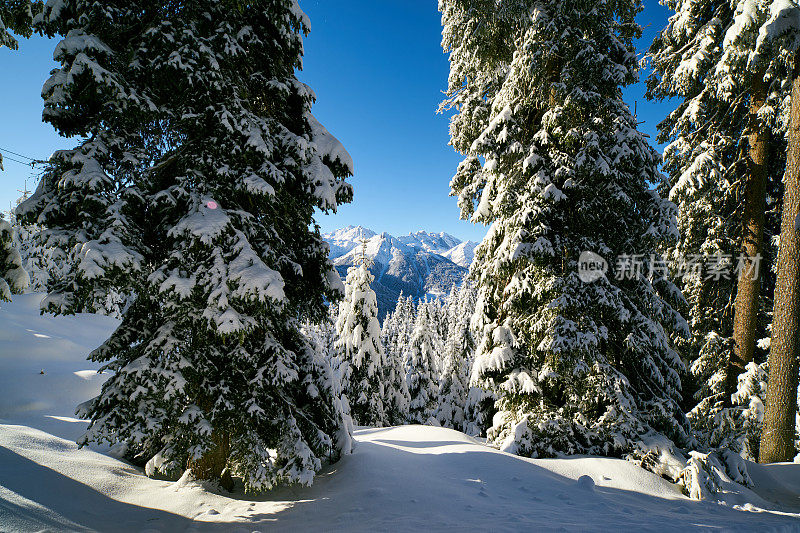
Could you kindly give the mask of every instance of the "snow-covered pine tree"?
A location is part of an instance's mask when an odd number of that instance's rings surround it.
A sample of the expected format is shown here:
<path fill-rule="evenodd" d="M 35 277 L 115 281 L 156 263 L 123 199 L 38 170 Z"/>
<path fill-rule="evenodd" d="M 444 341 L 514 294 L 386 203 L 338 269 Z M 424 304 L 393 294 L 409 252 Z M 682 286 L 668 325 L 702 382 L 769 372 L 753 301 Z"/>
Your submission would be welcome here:
<path fill-rule="evenodd" d="M 404 361 L 405 367 L 405 377 L 410 398 L 409 409 L 409 420 L 413 423 L 425 424 L 433 419 L 437 397 L 439 372 L 437 371 L 439 355 L 442 351 L 441 342 L 438 336 L 436 327 L 434 303 L 426 301 L 420 301 L 417 307 L 413 332 L 406 348 Z"/>
<path fill-rule="evenodd" d="M 458 315 L 458 306 L 460 295 L 460 289 L 459 285 L 453 284 L 450 290 L 442 303 L 442 308 L 443 318 L 445 322 L 444 331 L 442 335 L 442 339 L 445 345 L 454 329 L 455 329 Z"/>
<path fill-rule="evenodd" d="M 648 79 L 648 97 L 659 99 L 678 97 L 682 102 L 659 126 L 659 142 L 668 142 L 664 157 L 669 180 L 663 190 L 679 207 L 678 224 L 681 236 L 667 254 L 675 263 L 696 255 L 708 258 L 730 258 L 726 268 L 732 271 L 740 252 L 763 254 L 760 266 L 760 294 L 756 300 L 745 298 L 758 290 L 759 280 L 722 276 L 698 270 L 682 279 L 682 290 L 687 301 L 691 336 L 687 351 L 693 383 L 685 388 L 693 431 L 701 447 L 731 447 L 753 459 L 738 443 L 751 442 L 754 436 L 742 433 L 745 427 L 753 429 L 747 405 L 729 405 L 737 387 L 737 374 L 744 372 L 749 359 L 762 364 L 766 355 L 752 340 L 766 337 L 775 279 L 771 266 L 775 256 L 774 246 L 761 246 L 761 240 L 770 244 L 778 231 L 781 178 L 785 161 L 786 98 L 788 94 L 786 61 L 777 53 L 771 61 L 754 69 L 750 59 L 758 36 L 758 22 L 766 17 L 765 5 L 756 1 L 672 0 L 666 3 L 675 13 L 649 50 L 654 73 Z M 757 306 L 758 315 L 753 318 L 749 302 Z M 764 160 L 768 163 L 755 164 L 756 159 Z"/>
<path fill-rule="evenodd" d="M 340 361 L 337 354 L 336 343 L 338 336 L 336 330 L 336 321 L 338 317 L 338 306 L 334 303 L 330 303 L 328 307 L 328 311 L 323 318 L 315 322 L 308 321 L 304 324 L 303 329 L 307 337 L 313 341 L 318 347 L 318 351 L 328 362 L 336 374 L 340 369 Z M 339 381 L 341 381 L 341 377 L 337 373 Z"/>
<path fill-rule="evenodd" d="M 411 340 L 415 325 L 417 313 L 417 307 L 412 296 L 408 295 L 404 299 L 400 298 L 396 311 L 398 314 L 398 335 L 396 340 L 398 349 L 398 353 L 404 354 Z"/>
<path fill-rule="evenodd" d="M 623 454 L 637 449 L 654 430 L 682 443 L 687 439 L 688 425 L 679 405 L 683 365 L 670 340 L 671 331 L 689 328 L 667 299 L 675 301 L 680 293 L 665 277 L 657 249 L 676 235 L 674 206 L 648 187 L 661 181 L 659 157 L 636 127 L 636 120 L 622 99 L 621 88 L 636 80 L 639 68 L 632 40 L 641 33 L 634 19 L 641 7 L 638 1 L 565 2 L 440 0 L 444 23 L 444 49 L 451 52 L 451 72 L 447 104 L 456 107 L 456 118 L 451 124 L 451 143 L 466 156 L 451 184 L 465 218 L 492 225 L 477 252 L 471 275 L 480 288 L 477 324 L 482 327 L 473 377 L 498 395 L 499 412 L 488 435 L 488 442 L 523 455 L 547 456 L 559 453 Z M 623 254 L 643 261 L 644 273 L 618 279 L 612 274 L 588 284 L 579 280 L 576 261 L 583 250 L 597 252 L 613 265 Z M 472 80 L 462 72 L 476 72 L 479 80 L 495 75 L 498 82 L 483 94 L 473 93 Z M 463 100 L 483 97 L 488 115 L 473 113 Z M 476 28 L 490 40 L 475 38 Z M 448 14 L 461 10 L 461 18 Z"/>
<path fill-rule="evenodd" d="M 34 15 L 42 10 L 42 1 L 20 0 L 4 0 L 0 5 L 0 47 L 4 46 L 16 51 L 18 47 L 18 43 L 12 33 L 23 37 L 29 37 L 32 33 L 32 23 Z"/>
<path fill-rule="evenodd" d="M 12 212 L 11 223 L 14 233 L 15 244 L 20 254 L 23 267 L 28 273 L 30 280 L 28 291 L 33 292 L 45 292 L 49 276 L 48 272 L 58 270 L 57 266 L 49 264 L 52 258 L 44 257 L 39 254 L 42 250 L 36 246 L 36 234 L 42 229 L 35 225 L 21 224 L 16 216 Z M 17 200 L 17 206 L 24 201 L 24 197 Z"/>
<path fill-rule="evenodd" d="M 387 424 L 394 425 L 401 425 L 408 422 L 409 412 L 410 396 L 406 380 L 406 376 L 402 357 L 397 354 L 397 352 L 389 354 L 387 351 L 385 364 L 383 370 L 384 402 Z"/>
<path fill-rule="evenodd" d="M 387 358 L 391 356 L 395 348 L 399 331 L 398 316 L 399 309 L 398 311 L 399 304 L 403 299 L 402 291 L 394 310 L 388 311 L 383 320 L 381 330 L 381 341 L 384 346 Z"/>
<path fill-rule="evenodd" d="M 407 423 L 410 398 L 405 378 L 405 370 L 403 362 L 404 349 L 398 344 L 401 332 L 403 312 L 400 305 L 405 302 L 405 298 L 401 293 L 395 310 L 387 313 L 383 323 L 381 339 L 385 350 L 385 359 L 383 383 L 385 396 L 384 403 L 389 424 L 394 425 L 401 425 Z"/>
<path fill-rule="evenodd" d="M 474 342 L 469 327 L 471 313 L 466 310 L 465 296 L 471 292 L 466 281 L 461 287 L 454 286 L 445 300 L 444 308 L 447 319 L 447 335 L 445 339 L 443 365 L 439 381 L 436 407 L 434 415 L 441 426 L 466 432 L 468 424 L 465 413 L 465 408 L 469 391 L 469 373 L 474 355 Z"/>
<path fill-rule="evenodd" d="M 460 355 L 454 347 L 446 346 L 442 367 L 437 389 L 437 394 L 433 416 L 440 426 L 455 429 L 463 432 L 466 426 L 465 407 L 468 394 L 468 382 L 463 372 L 463 367 Z"/>
<path fill-rule="evenodd" d="M 23 267 L 20 255 L 14 241 L 12 224 L 0 217 L 0 301 L 10 301 L 12 294 L 19 294 L 26 288 L 29 282 L 29 276 Z"/>
<path fill-rule="evenodd" d="M 459 302 L 460 316 L 467 322 L 460 327 L 465 329 L 469 336 L 464 342 L 464 350 L 469 352 L 467 363 L 467 372 L 469 387 L 465 407 L 465 414 L 466 424 L 464 432 L 473 436 L 485 436 L 488 429 L 492 426 L 493 418 L 497 411 L 495 404 L 495 395 L 492 390 L 481 387 L 480 379 L 476 376 L 475 382 L 472 381 L 472 369 L 475 361 L 477 346 L 476 334 L 480 329 L 473 324 L 473 319 L 477 318 L 480 322 L 480 316 L 475 314 L 478 304 L 478 293 L 476 284 L 466 280 L 462 286 L 462 291 Z"/>
<path fill-rule="evenodd" d="M 339 313 L 336 325 L 337 335 L 336 349 L 343 364 L 342 380 L 343 390 L 349 401 L 351 415 L 355 424 L 360 425 L 381 427 L 389 424 L 384 401 L 385 395 L 383 382 L 386 362 L 384 349 L 381 339 L 381 331 L 378 319 L 377 296 L 370 286 L 375 276 L 369 271 L 373 263 L 367 256 L 362 255 L 360 264 L 349 268 L 345 284 L 345 297 L 339 308 Z"/>
<path fill-rule="evenodd" d="M 450 318 L 448 315 L 447 302 L 437 298 L 432 298 L 427 303 L 431 306 L 430 310 L 435 327 L 437 335 L 440 340 L 442 345 L 444 345 L 445 340 L 448 336 L 450 325 Z M 439 357 L 440 369 L 443 362 L 444 354 L 442 353 Z"/>
<path fill-rule="evenodd" d="M 342 387 L 342 375 L 343 365 L 337 354 L 336 343 L 338 337 L 336 331 L 336 320 L 338 316 L 338 307 L 334 304 L 330 304 L 326 316 L 320 320 L 315 322 L 307 320 L 301 328 L 301 332 L 308 340 L 314 352 L 320 354 L 331 370 L 332 376 L 331 394 L 334 398 L 338 398 L 342 407 L 344 423 L 348 434 L 352 434 L 354 429 L 348 401 Z"/>
<path fill-rule="evenodd" d="M 394 310 L 388 313 L 384 320 L 382 328 L 382 338 L 387 354 L 392 354 L 402 361 L 413 330 L 414 320 L 414 305 L 411 297 L 405 297 L 401 291 Z"/>
<path fill-rule="evenodd" d="M 20 255 L 23 267 L 28 274 L 30 281 L 25 292 L 47 292 L 48 284 L 53 285 L 68 274 L 70 265 L 65 251 L 59 248 L 42 246 L 42 227 L 37 224 L 24 224 L 12 212 L 11 221 L 15 243 Z M 97 291 L 95 300 L 89 306 L 95 313 L 120 319 L 127 300 L 126 295 L 112 288 L 107 291 Z M 21 204 L 28 196 L 23 196 L 17 200 L 17 205 Z"/>
<path fill-rule="evenodd" d="M 294 0 L 99 3 L 86 0 L 50 0 L 37 24 L 46 35 L 64 35 L 54 54 L 60 64 L 44 87 L 45 117 L 60 133 L 87 139 L 75 149 L 56 153 L 35 194 L 17 210 L 29 222 L 43 225 L 47 244 L 69 252 L 71 269 L 43 302 L 46 310 L 66 314 L 91 304 L 93 292 L 115 289 L 134 296 L 116 332 L 90 356 L 112 372 L 99 395 L 80 410 L 92 423 L 80 443 L 105 441 L 127 447 L 128 456 L 147 463 L 146 472 L 175 475 L 189 465 L 195 477 L 231 482 L 230 476 L 241 477 L 247 490 L 263 490 L 282 482 L 310 484 L 318 468 L 350 450 L 351 439 L 331 368 L 300 332 L 301 320 L 318 321 L 325 313 L 324 301 L 340 299 L 343 290 L 313 216 L 315 207 L 329 212 L 353 196 L 345 178 L 352 173 L 352 162 L 343 147 L 309 113 L 315 94 L 295 77 L 302 60 L 302 38 L 310 22 Z"/>
<path fill-rule="evenodd" d="M 472 325 L 472 320 L 477 304 L 477 286 L 466 279 L 459 288 L 452 328 L 448 342 L 448 348 L 459 354 L 462 366 L 460 373 L 466 388 L 466 397 L 464 401 L 464 425 L 462 431 L 473 436 L 485 435 L 491 424 L 496 410 L 494 405 L 495 399 L 493 392 L 471 383 L 471 375 L 477 349 L 475 331 Z"/>

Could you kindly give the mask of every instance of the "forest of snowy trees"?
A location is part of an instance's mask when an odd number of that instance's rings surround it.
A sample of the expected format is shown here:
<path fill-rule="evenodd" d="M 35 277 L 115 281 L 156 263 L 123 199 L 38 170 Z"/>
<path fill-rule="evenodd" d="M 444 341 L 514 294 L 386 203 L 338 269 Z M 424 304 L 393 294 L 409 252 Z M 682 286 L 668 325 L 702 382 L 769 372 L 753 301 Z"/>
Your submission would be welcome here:
<path fill-rule="evenodd" d="M 351 451 L 353 427 L 423 424 L 454 428 L 507 452 L 536 458 L 580 454 L 627 458 L 677 483 L 696 499 L 715 492 L 720 476 L 751 485 L 745 461 L 794 461 L 800 441 L 797 411 L 800 326 L 800 8 L 794 0 L 666 0 L 673 14 L 642 60 L 636 54 L 640 0 L 549 2 L 526 0 L 438 0 L 451 72 L 441 110 L 451 112 L 450 143 L 463 158 L 450 184 L 463 218 L 489 227 L 465 281 L 442 299 L 402 297 L 380 324 L 370 262 L 366 256 L 340 280 L 314 218 L 353 200 L 351 157 L 311 112 L 316 94 L 295 76 L 302 65 L 302 39 L 311 24 L 295 0 L 97 3 L 85 0 L 11 1 L 0 4 L 0 45 L 14 47 L 33 32 L 61 39 L 54 53 L 58 65 L 43 88 L 44 120 L 77 145 L 52 155 L 32 196 L 16 207 L 11 224 L 0 220 L 0 302 L 26 289 L 46 292 L 41 309 L 51 314 L 103 313 L 122 320 L 115 333 L 89 356 L 111 374 L 100 395 L 79 408 L 91 425 L 79 443 L 109 443 L 150 475 L 179 476 L 184 469 L 230 488 L 234 477 L 256 492 L 284 483 L 311 484 L 318 470 Z M 658 127 L 663 157 L 641 130 L 621 91 L 645 75 L 648 98 L 674 105 Z M 579 275 L 579 256 L 589 250 L 610 265 L 608 272 L 588 282 Z"/>
<path fill-rule="evenodd" d="M 492 416 L 469 402 L 484 398 L 479 388 L 470 385 L 470 373 L 475 352 L 475 341 L 469 322 L 477 293 L 474 285 L 468 282 L 454 288 L 444 300 L 431 298 L 416 301 L 401 294 L 395 310 L 386 317 L 382 326 L 378 323 L 375 293 L 370 287 L 369 259 L 364 258 L 360 265 L 351 267 L 347 276 L 344 301 L 331 307 L 329 317 L 321 322 L 305 324 L 304 330 L 335 370 L 342 385 L 342 391 L 348 400 L 350 417 L 355 425 L 382 427 L 411 423 L 428 424 L 455 429 L 473 436 L 483 435 Z"/>

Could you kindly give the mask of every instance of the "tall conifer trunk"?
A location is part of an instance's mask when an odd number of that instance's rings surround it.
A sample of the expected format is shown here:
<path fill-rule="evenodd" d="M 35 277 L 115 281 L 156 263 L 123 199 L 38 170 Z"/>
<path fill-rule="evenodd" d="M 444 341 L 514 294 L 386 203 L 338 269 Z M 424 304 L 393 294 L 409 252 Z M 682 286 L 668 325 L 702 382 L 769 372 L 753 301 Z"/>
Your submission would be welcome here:
<path fill-rule="evenodd" d="M 757 72 L 753 78 L 749 118 L 748 147 L 748 175 L 744 191 L 745 196 L 741 230 L 742 230 L 741 253 L 744 259 L 744 263 L 738 278 L 734 317 L 734 350 L 726 370 L 725 405 L 731 405 L 731 396 L 736 390 L 738 376 L 742 373 L 749 362 L 753 361 L 760 289 L 760 256 L 762 252 L 765 216 L 767 168 L 769 145 L 769 129 L 759 122 L 758 115 L 766 100 L 766 87 L 763 80 L 764 72 Z"/>
<path fill-rule="evenodd" d="M 216 432 L 212 435 L 213 447 L 209 450 L 197 461 L 190 461 L 189 465 L 195 478 L 198 479 L 218 481 L 221 487 L 229 491 L 233 491 L 234 483 L 228 467 L 228 462 L 230 454 L 230 439 L 228 434 L 224 432 Z"/>
<path fill-rule="evenodd" d="M 759 462 L 766 463 L 792 461 L 796 451 L 794 443 L 798 380 L 798 349 L 800 345 L 800 234 L 800 162 L 800 62 L 796 57 L 793 75 L 789 137 L 782 216 L 780 246 L 777 264 L 778 270 L 775 294 L 774 316 L 769 363 L 769 377 L 765 416 L 761 436 Z"/>

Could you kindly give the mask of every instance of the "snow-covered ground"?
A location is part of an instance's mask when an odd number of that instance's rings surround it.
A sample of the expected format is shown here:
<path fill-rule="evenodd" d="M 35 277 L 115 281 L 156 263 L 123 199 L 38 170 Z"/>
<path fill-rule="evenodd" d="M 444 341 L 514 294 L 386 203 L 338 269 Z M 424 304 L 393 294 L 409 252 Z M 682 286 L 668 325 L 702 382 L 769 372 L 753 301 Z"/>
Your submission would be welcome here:
<path fill-rule="evenodd" d="M 78 449 L 73 442 L 86 423 L 74 419 L 74 406 L 97 392 L 102 381 L 84 356 L 115 328 L 115 320 L 98 316 L 40 317 L 37 310 L 40 296 L 26 295 L 0 305 L 0 531 L 273 531 L 333 530 L 352 531 L 562 530 L 597 531 L 671 531 L 704 530 L 800 531 L 800 507 L 800 464 L 750 465 L 758 494 L 745 491 L 725 495 L 725 503 L 692 501 L 681 494 L 674 485 L 623 460 L 589 457 L 533 461 L 496 451 L 461 433 L 446 429 L 420 426 L 358 430 L 356 452 L 323 471 L 312 488 L 287 487 L 259 497 L 224 494 L 192 481 L 168 482 L 146 478 L 142 471 L 96 450 Z"/>

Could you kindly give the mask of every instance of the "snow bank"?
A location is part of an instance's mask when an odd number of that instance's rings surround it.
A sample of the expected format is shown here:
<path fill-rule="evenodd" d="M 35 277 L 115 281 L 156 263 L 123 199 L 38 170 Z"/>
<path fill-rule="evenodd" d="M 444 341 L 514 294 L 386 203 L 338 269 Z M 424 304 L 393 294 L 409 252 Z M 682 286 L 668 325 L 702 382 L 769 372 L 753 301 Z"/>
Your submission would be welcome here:
<path fill-rule="evenodd" d="M 116 319 L 97 315 L 54 316 L 40 314 L 39 306 L 44 294 L 15 295 L 12 303 L 0 302 L 0 421 L 9 420 L 46 431 L 74 441 L 85 429 L 85 424 L 74 419 L 77 405 L 98 394 L 105 376 L 96 374 L 99 365 L 86 361 L 87 354 L 110 336 L 119 323 Z"/>
<path fill-rule="evenodd" d="M 800 531 L 800 502 L 800 464 L 751 465 L 750 472 L 761 500 L 747 504 L 690 501 L 668 482 L 623 460 L 591 457 L 539 460 L 522 458 L 489 448 L 479 441 L 445 428 L 410 426 L 356 431 L 356 452 L 321 473 L 312 488 L 284 487 L 262 497 L 222 494 L 187 477 L 176 483 L 147 478 L 142 471 L 96 450 L 78 449 L 73 440 L 86 424 L 73 418 L 74 406 L 97 393 L 102 379 L 85 360 L 86 354 L 112 332 L 117 323 L 111 318 L 86 315 L 54 318 L 37 314 L 40 295 L 25 295 L 0 306 L 0 456 L 0 531 L 78 530 L 119 531 L 432 531 L 481 530 L 680 531 L 704 528 L 729 530 Z M 766 505 L 784 512 L 763 512 Z"/>
<path fill-rule="evenodd" d="M 29 427 L 0 425 L 0 461 L 5 472 L 0 480 L 0 529 L 31 531 L 42 528 L 69 529 L 180 531 L 186 530 L 257 531 L 377 531 L 486 529 L 494 531 L 555 530 L 605 531 L 609 530 L 666 531 L 705 528 L 736 530 L 800 530 L 798 517 L 742 510 L 710 502 L 696 502 L 683 497 L 672 485 L 624 460 L 589 458 L 554 460 L 528 460 L 493 450 L 453 430 L 420 426 L 359 430 L 357 451 L 326 471 L 310 489 L 284 488 L 261 498 L 229 498 L 188 479 L 173 483 L 145 478 L 139 470 L 94 451 L 77 449 L 74 444 Z M 777 465 L 766 469 L 784 478 L 788 467 L 795 482 L 800 478 L 795 465 Z"/>

